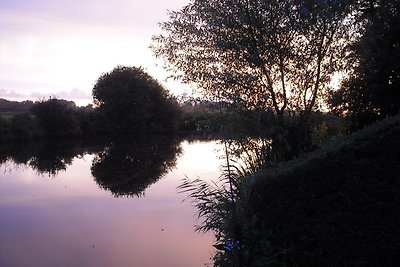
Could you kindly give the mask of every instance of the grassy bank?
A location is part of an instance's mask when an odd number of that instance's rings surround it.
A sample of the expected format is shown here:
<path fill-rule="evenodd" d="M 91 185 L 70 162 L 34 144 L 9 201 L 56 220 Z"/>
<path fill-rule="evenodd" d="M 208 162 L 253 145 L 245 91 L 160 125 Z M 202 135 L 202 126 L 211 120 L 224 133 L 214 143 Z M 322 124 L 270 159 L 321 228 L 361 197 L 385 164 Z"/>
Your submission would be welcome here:
<path fill-rule="evenodd" d="M 350 136 L 335 141 L 320 150 L 279 167 L 257 175 L 246 182 L 239 208 L 239 218 L 241 226 L 243 250 L 242 255 L 246 266 L 395 266 L 400 260 L 400 157 L 400 115 L 371 126 Z"/>

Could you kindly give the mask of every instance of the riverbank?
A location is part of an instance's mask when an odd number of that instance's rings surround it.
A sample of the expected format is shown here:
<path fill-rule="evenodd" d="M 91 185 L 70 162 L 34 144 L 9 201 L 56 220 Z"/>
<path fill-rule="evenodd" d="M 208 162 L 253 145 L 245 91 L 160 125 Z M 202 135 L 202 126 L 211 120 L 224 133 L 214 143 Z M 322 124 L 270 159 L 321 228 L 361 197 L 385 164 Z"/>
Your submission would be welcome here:
<path fill-rule="evenodd" d="M 247 266 L 393 266 L 400 261 L 400 228 L 400 162 L 400 117 L 399 115 L 373 125 L 349 136 L 337 140 L 317 151 L 290 162 L 278 168 L 260 173 L 245 182 L 242 198 L 239 202 L 238 213 L 242 234 L 242 256 Z"/>

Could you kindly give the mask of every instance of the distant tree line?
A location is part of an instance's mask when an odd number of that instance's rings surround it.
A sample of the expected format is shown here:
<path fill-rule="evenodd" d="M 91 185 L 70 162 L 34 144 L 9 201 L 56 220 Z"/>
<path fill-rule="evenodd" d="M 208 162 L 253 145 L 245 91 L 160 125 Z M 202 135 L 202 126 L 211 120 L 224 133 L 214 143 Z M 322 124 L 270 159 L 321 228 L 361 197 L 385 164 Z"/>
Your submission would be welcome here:
<path fill-rule="evenodd" d="M 93 97 L 95 106 L 77 107 L 74 102 L 55 98 L 33 102 L 26 101 L 21 103 L 3 100 L 0 103 L 0 142 L 40 139 L 47 139 L 77 137 L 87 137 L 97 135 L 118 135 L 148 133 L 168 133 L 178 131 L 180 110 L 177 101 L 153 78 L 140 68 L 132 67 L 117 66 L 112 72 L 101 74 L 93 89 Z"/>
<path fill-rule="evenodd" d="M 55 98 L 43 99 L 35 102 L 29 101 L 18 102 L 0 99 L 0 142 L 25 141 L 40 139 L 48 139 L 103 136 L 114 136 L 149 133 L 174 133 L 178 132 L 203 137 L 218 136 L 222 123 L 228 115 L 227 109 L 222 110 L 220 103 L 210 101 L 188 98 L 180 102 L 169 94 L 158 82 L 140 68 L 122 66 L 118 66 L 110 72 L 101 74 L 93 88 L 93 95 L 94 105 L 90 104 L 84 107 L 77 107 L 74 102 Z M 237 116 L 234 121 L 238 124 L 245 122 Z"/>
<path fill-rule="evenodd" d="M 5 117 L 4 113 L 0 113 L 0 142 L 23 141 L 28 141 L 38 139 L 50 139 L 83 136 L 95 133 L 99 133 L 104 130 L 100 126 L 100 121 L 96 115 L 97 111 L 90 105 L 83 107 L 77 107 L 74 102 L 53 98 L 48 99 L 35 102 L 28 110 L 18 111 L 12 109 L 7 112 Z"/>
<path fill-rule="evenodd" d="M 11 101 L 4 99 L 0 98 L 0 112 L 14 111 L 19 112 L 27 111 L 32 107 L 33 103 L 33 101 L 28 100 L 20 102 L 16 101 Z"/>

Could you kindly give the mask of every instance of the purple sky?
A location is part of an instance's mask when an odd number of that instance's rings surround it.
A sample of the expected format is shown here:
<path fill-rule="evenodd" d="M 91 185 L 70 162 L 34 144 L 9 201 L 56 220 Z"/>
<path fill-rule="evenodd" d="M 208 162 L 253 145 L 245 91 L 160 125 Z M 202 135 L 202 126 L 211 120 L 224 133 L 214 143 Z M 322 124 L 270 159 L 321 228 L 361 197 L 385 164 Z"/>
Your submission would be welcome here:
<path fill-rule="evenodd" d="M 1 0 L 0 5 L 0 98 L 19 100 L 28 99 L 36 100 L 42 97 L 54 96 L 75 101 L 81 105 L 91 102 L 91 90 L 98 77 L 104 72 L 108 72 L 118 65 L 142 66 L 152 76 L 162 82 L 167 76 L 160 66 L 156 66 L 157 61 L 148 47 L 151 43 L 151 36 L 161 32 L 157 24 L 167 20 L 167 10 L 177 10 L 187 4 L 189 0 L 34 0 Z M 174 94 L 182 93 L 185 89 L 177 83 L 165 83 L 166 87 Z"/>

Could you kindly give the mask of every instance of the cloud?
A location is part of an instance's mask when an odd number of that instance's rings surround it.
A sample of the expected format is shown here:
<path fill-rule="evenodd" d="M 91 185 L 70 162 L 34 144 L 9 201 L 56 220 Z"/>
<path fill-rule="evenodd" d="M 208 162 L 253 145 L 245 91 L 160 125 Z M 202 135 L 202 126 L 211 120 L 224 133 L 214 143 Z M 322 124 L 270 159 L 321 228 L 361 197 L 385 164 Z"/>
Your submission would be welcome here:
<path fill-rule="evenodd" d="M 91 99 L 89 94 L 97 78 L 103 73 L 111 70 L 118 65 L 143 66 L 153 77 L 162 81 L 167 75 L 161 66 L 155 66 L 156 60 L 149 48 L 151 41 L 151 36 L 158 33 L 160 29 L 157 23 L 167 21 L 167 10 L 178 10 L 190 0 L 117 0 L 113 1 L 105 0 L 34 0 L 5 0 L 0 2 L 0 87 L 9 89 L 0 91 L 0 97 L 6 96 L 16 98 L 40 98 L 54 96 L 72 99 Z M 69 88 L 80 88 L 75 91 Z M 81 89 L 85 90 L 89 93 L 84 93 Z"/>
<path fill-rule="evenodd" d="M 13 98 L 11 99 L 19 98 L 23 97 L 23 95 L 19 93 L 18 94 L 15 90 L 11 90 L 9 91 L 5 89 L 1 88 L 0 89 L 0 98 Z"/>
<path fill-rule="evenodd" d="M 0 6 L 0 10 L 3 16 L 16 16 L 20 21 L 28 20 L 32 21 L 35 20 L 52 23 L 61 23 L 68 25 L 110 27 L 115 29 L 122 28 L 131 28 L 154 29 L 157 25 L 157 23 L 167 19 L 167 10 L 176 10 L 188 3 L 188 0 L 166 0 L 162 1 L 156 0 L 116 0 L 112 1 L 106 0 L 60 0 L 56 1 L 52 0 L 38 0 L 34 1 L 28 0 L 14 0 Z"/>
<path fill-rule="evenodd" d="M 55 93 L 55 95 L 57 98 L 68 99 L 78 99 L 83 100 L 92 99 L 92 96 L 86 92 L 77 88 L 75 88 L 70 91 L 61 91 L 57 93 Z"/>

